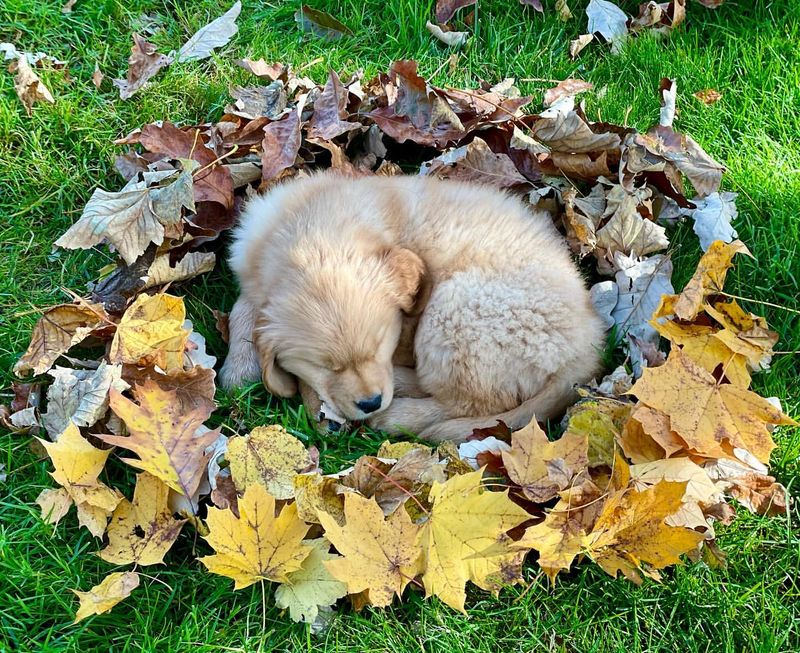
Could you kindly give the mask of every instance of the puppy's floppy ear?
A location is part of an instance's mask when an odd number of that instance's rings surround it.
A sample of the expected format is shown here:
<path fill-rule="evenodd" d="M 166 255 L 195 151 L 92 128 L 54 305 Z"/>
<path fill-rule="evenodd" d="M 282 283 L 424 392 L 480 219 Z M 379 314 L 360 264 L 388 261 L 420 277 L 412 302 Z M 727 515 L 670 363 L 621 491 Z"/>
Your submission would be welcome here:
<path fill-rule="evenodd" d="M 386 260 L 391 270 L 392 282 L 400 308 L 409 315 L 416 315 L 421 313 L 430 293 L 430 285 L 425 266 L 420 257 L 410 250 L 403 248 L 392 248 L 386 255 Z"/>
<path fill-rule="evenodd" d="M 297 394 L 298 386 L 296 378 L 281 368 L 277 362 L 271 340 L 261 327 L 265 325 L 263 318 L 259 318 L 253 336 L 260 361 L 263 383 L 272 394 L 288 398 Z"/>

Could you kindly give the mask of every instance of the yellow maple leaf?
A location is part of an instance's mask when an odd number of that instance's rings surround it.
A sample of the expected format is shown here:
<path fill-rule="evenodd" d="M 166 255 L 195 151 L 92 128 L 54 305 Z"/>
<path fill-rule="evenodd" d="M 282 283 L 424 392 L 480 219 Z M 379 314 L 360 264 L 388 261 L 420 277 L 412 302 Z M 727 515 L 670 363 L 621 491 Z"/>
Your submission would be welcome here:
<path fill-rule="evenodd" d="M 510 479 L 521 487 L 523 494 L 533 502 L 544 503 L 557 496 L 558 492 L 569 486 L 575 476 L 584 471 L 588 464 L 588 437 L 567 431 L 558 441 L 550 442 L 544 432 L 538 425 L 534 417 L 528 425 L 512 434 L 512 445 L 510 451 L 502 451 L 502 459 Z"/>
<path fill-rule="evenodd" d="M 164 294 L 149 296 L 142 293 L 126 310 L 117 328 L 109 353 L 110 362 L 135 364 L 140 366 L 155 365 L 167 371 L 180 370 L 183 366 L 183 355 L 189 332 L 182 326 L 185 320 L 185 308 L 182 298 Z"/>
<path fill-rule="evenodd" d="M 74 423 L 70 422 L 54 443 L 37 438 L 46 450 L 54 466 L 54 470 L 51 475 L 62 487 L 67 496 L 57 491 L 41 494 L 37 500 L 42 508 L 42 517 L 55 524 L 66 512 L 73 501 L 77 505 L 79 522 L 82 526 L 86 526 L 95 536 L 102 536 L 108 517 L 121 501 L 122 495 L 117 491 L 103 484 L 98 478 L 111 451 L 98 449 L 83 438 Z"/>
<path fill-rule="evenodd" d="M 113 564 L 132 564 L 149 565 L 162 563 L 164 557 L 176 540 L 186 520 L 175 520 L 168 505 L 169 488 L 159 479 L 145 472 L 138 474 L 132 502 L 124 498 L 115 510 L 107 530 L 108 546 L 97 554 L 104 560 Z"/>
<path fill-rule="evenodd" d="M 746 358 L 752 370 L 759 370 L 768 367 L 774 347 L 778 340 L 778 334 L 769 330 L 765 319 L 761 317 L 745 312 L 734 300 L 729 302 L 717 302 L 712 306 L 706 305 L 703 310 L 724 327 L 714 335 L 728 347 L 728 348 Z"/>
<path fill-rule="evenodd" d="M 512 545 L 512 548 L 535 549 L 539 554 L 538 563 L 553 583 L 559 571 L 568 571 L 574 559 L 581 551 L 584 537 L 592 528 L 603 506 L 602 498 L 603 493 L 593 482 L 586 480 L 582 484 L 567 489 L 560 493 L 560 500 L 548 513 L 544 521 L 527 529 L 523 537 Z"/>
<path fill-rule="evenodd" d="M 686 442 L 671 429 L 669 417 L 663 413 L 640 403 L 631 414 L 620 434 L 618 441 L 626 456 L 635 464 L 648 462 L 665 458 L 687 450 Z"/>
<path fill-rule="evenodd" d="M 232 578 L 235 582 L 234 590 L 242 589 L 260 580 L 286 582 L 290 573 L 300 570 L 312 547 L 302 543 L 310 527 L 298 518 L 296 505 L 292 503 L 284 506 L 279 515 L 275 517 L 275 500 L 261 484 L 250 485 L 238 502 L 239 519 L 230 511 L 212 507 L 208 509 L 207 524 L 209 531 L 204 537 L 217 553 L 199 558 L 210 572 Z"/>
<path fill-rule="evenodd" d="M 707 296 L 723 289 L 726 275 L 732 264 L 733 257 L 738 253 L 751 254 L 742 242 L 737 240 L 728 244 L 718 240 L 713 242 L 705 254 L 701 257 L 694 275 L 686 285 L 671 307 L 679 318 L 683 320 L 693 320 L 702 308 Z M 661 312 L 665 306 L 663 302 L 657 313 Z"/>
<path fill-rule="evenodd" d="M 630 391 L 644 403 L 669 416 L 671 428 L 684 440 L 689 448 L 699 454 L 714 458 L 726 455 L 722 445 L 727 442 L 730 446 L 744 448 L 766 464 L 775 445 L 767 427 L 768 423 L 792 425 L 796 423 L 763 398 L 750 391 L 731 384 L 721 384 L 708 372 L 696 364 L 679 350 L 673 349 L 664 365 L 647 369 Z"/>
<path fill-rule="evenodd" d="M 666 523 L 667 518 L 676 513 L 681 507 L 687 483 L 662 481 L 648 489 L 640 492 L 629 490 L 618 491 L 608 498 L 590 533 L 583 538 L 584 551 L 605 571 L 615 577 L 620 571 L 633 582 L 640 583 L 642 573 L 656 579 L 660 578 L 656 570 L 680 562 L 680 556 L 696 549 L 704 535 L 688 528 L 671 526 Z"/>
<path fill-rule="evenodd" d="M 305 542 L 311 549 L 300 570 L 288 574 L 287 581 L 276 588 L 275 599 L 277 607 L 289 610 L 292 620 L 296 622 L 303 621 L 310 624 L 316 620 L 320 606 L 330 606 L 339 599 L 347 595 L 347 586 L 332 575 L 326 566 L 326 562 L 338 559 L 340 557 L 329 552 L 330 542 L 323 537 Z"/>
<path fill-rule="evenodd" d="M 42 374 L 50 368 L 59 356 L 67 353 L 69 349 L 83 341 L 96 329 L 105 323 L 113 326 L 102 305 L 82 301 L 76 304 L 63 304 L 47 309 L 34 327 L 28 349 L 14 367 L 14 373 L 24 375 L 32 371 L 34 375 Z"/>
<path fill-rule="evenodd" d="M 298 474 L 293 479 L 295 501 L 300 519 L 308 523 L 319 523 L 318 513 L 323 512 L 328 514 L 340 525 L 344 525 L 344 499 L 343 492 L 348 491 L 340 486 L 338 479 L 315 473 L 313 474 Z"/>
<path fill-rule="evenodd" d="M 433 482 L 428 499 L 433 503 L 430 514 L 420 533 L 420 543 L 423 550 L 424 574 L 422 579 L 428 596 L 435 595 L 454 609 L 464 612 L 465 585 L 468 580 L 486 590 L 497 590 L 501 585 L 515 582 L 524 553 L 511 548 L 506 532 L 530 518 L 528 513 L 509 499 L 507 492 L 484 491 L 481 487 L 482 471 L 454 476 L 444 483 Z"/>
<path fill-rule="evenodd" d="M 243 492 L 251 485 L 260 483 L 277 499 L 291 499 L 295 494 L 293 479 L 297 474 L 311 465 L 309 454 L 302 442 L 290 434 L 280 424 L 254 428 L 247 436 L 236 436 L 229 439 L 226 457 L 230 464 L 231 475 L 238 491 Z"/>
<path fill-rule="evenodd" d="M 79 598 L 80 604 L 73 623 L 77 623 L 87 617 L 93 615 L 98 615 L 107 612 L 120 602 L 129 596 L 133 590 L 139 586 L 140 580 L 138 573 L 127 571 L 129 572 L 115 572 L 110 574 L 87 592 L 72 590 L 75 595 Z"/>
<path fill-rule="evenodd" d="M 134 395 L 139 404 L 134 403 L 115 390 L 110 391 L 110 405 L 113 412 L 124 421 L 130 436 L 103 435 L 98 437 L 111 444 L 129 449 L 138 455 L 139 459 L 124 458 L 123 461 L 158 477 L 177 492 L 187 497 L 193 497 L 206 470 L 208 456 L 204 450 L 219 437 L 219 430 L 202 432 L 201 425 L 214 409 L 210 402 L 199 402 L 190 412 L 184 412 L 185 406 L 177 400 L 175 392 L 163 390 L 155 381 L 148 379 L 143 385 L 134 387 Z"/>
<path fill-rule="evenodd" d="M 709 372 L 714 372 L 717 367 L 721 366 L 722 372 L 729 381 L 738 387 L 745 388 L 749 387 L 751 379 L 747 364 L 747 358 L 730 347 L 728 335 L 724 332 L 709 326 L 692 324 L 682 324 L 672 321 L 658 322 L 654 320 L 650 323 L 664 338 L 681 347 L 682 352 L 700 366 Z"/>
<path fill-rule="evenodd" d="M 346 584 L 348 593 L 357 593 L 368 590 L 370 604 L 379 607 L 389 606 L 395 594 L 400 596 L 407 585 L 420 571 L 420 551 L 417 544 L 419 529 L 402 507 L 386 518 L 377 502 L 354 493 L 346 494 L 344 504 L 345 524 L 341 527 L 328 513 L 320 512 L 318 518 L 325 531 L 326 536 L 343 557 L 324 563 L 334 577 Z"/>

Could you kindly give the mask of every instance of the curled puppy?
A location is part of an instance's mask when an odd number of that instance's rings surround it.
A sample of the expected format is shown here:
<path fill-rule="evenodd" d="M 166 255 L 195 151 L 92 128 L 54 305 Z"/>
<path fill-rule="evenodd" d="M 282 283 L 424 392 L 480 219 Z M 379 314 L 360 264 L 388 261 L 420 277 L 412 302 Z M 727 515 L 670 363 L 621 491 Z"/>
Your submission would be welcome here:
<path fill-rule="evenodd" d="M 485 186 L 413 176 L 349 178 L 327 173 L 284 183 L 246 205 L 234 237 L 230 260 L 242 290 L 231 315 L 230 351 L 221 372 L 222 386 L 231 387 L 261 378 L 271 392 L 288 398 L 301 389 L 315 416 L 321 404 L 337 420 L 367 420 L 371 426 L 393 432 L 411 431 L 433 440 L 458 439 L 502 419 L 512 428 L 521 428 L 535 415 L 539 420 L 559 414 L 574 398 L 573 385 L 587 381 L 598 371 L 604 328 L 592 307 L 583 282 L 548 214 L 534 211 L 519 199 Z"/>

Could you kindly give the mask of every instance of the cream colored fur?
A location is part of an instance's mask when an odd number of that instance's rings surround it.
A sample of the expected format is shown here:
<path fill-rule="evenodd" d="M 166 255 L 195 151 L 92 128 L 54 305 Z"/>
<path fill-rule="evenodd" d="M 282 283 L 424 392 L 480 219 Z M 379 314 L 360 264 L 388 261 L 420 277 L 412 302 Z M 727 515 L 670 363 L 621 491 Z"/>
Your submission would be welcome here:
<path fill-rule="evenodd" d="M 241 286 L 241 295 L 232 313 L 230 352 L 220 375 L 226 388 L 257 379 L 260 373 L 271 392 L 287 397 L 298 392 L 297 378 L 303 381 L 306 401 L 315 393 L 343 419 L 367 419 L 372 426 L 392 432 L 411 431 L 434 440 L 464 438 L 476 427 L 494 425 L 499 418 L 517 429 L 535 416 L 540 419 L 555 416 L 573 400 L 573 385 L 589 380 L 598 370 L 604 328 L 591 306 L 586 289 L 562 239 L 546 214 L 534 212 L 519 199 L 485 186 L 414 176 L 348 178 L 327 173 L 283 184 L 247 204 L 234 237 L 230 260 Z M 367 415 L 354 404 L 380 393 L 383 398 L 379 410 Z"/>

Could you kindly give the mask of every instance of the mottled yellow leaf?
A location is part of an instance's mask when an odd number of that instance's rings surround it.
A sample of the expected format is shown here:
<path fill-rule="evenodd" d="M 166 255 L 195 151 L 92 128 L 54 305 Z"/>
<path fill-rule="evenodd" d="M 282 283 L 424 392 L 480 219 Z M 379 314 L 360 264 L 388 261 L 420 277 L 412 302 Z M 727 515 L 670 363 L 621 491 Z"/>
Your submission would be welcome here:
<path fill-rule="evenodd" d="M 141 385 L 134 387 L 134 394 L 138 405 L 112 389 L 110 393 L 110 405 L 112 410 L 127 426 L 130 436 L 101 435 L 104 441 L 133 451 L 140 459 L 122 458 L 124 462 L 150 473 L 159 478 L 177 492 L 187 497 L 193 497 L 206 471 L 208 454 L 204 450 L 219 437 L 219 430 L 204 431 L 200 428 L 213 410 L 213 405 L 206 401 L 200 402 L 190 412 L 184 412 L 186 407 L 177 397 L 175 392 L 162 389 L 155 381 L 148 379 Z"/>
<path fill-rule="evenodd" d="M 544 503 L 557 496 L 558 492 L 569 486 L 575 476 L 585 470 L 588 464 L 587 450 L 589 442 L 585 436 L 568 432 L 555 442 L 550 442 L 534 418 L 527 426 L 513 433 L 511 451 L 502 451 L 502 459 L 510 479 L 521 487 L 523 494 L 533 502 Z"/>
<path fill-rule="evenodd" d="M 43 489 L 35 501 L 41 507 L 41 518 L 45 523 L 56 524 L 66 515 L 73 502 L 68 492 L 63 488 Z"/>
<path fill-rule="evenodd" d="M 288 499 L 294 496 L 294 476 L 311 465 L 311 459 L 303 443 L 277 424 L 264 427 L 258 427 L 246 436 L 237 436 L 229 439 L 226 457 L 230 464 L 231 474 L 238 491 L 242 492 L 254 484 L 261 484 L 277 499 Z"/>
<path fill-rule="evenodd" d="M 507 492 L 494 492 L 481 489 L 481 470 L 470 473 L 454 476 L 445 483 L 433 483 L 428 499 L 433 503 L 430 514 L 420 534 L 424 566 L 423 582 L 428 596 L 435 595 L 454 609 L 464 612 L 465 585 L 468 580 L 485 589 L 495 590 L 504 583 L 510 584 L 516 580 L 513 574 L 525 553 L 510 548 L 506 532 L 530 518 L 528 513 L 509 499 Z"/>
<path fill-rule="evenodd" d="M 585 437 L 588 442 L 588 448 L 587 453 L 589 466 L 612 465 L 615 453 L 615 442 L 630 415 L 632 404 L 609 398 L 588 398 L 577 403 L 568 410 L 568 424 L 565 432 Z"/>
<path fill-rule="evenodd" d="M 339 492 L 340 486 L 337 479 L 316 474 L 300 474 L 295 476 L 293 480 L 295 495 L 295 501 L 300 519 L 308 523 L 319 523 L 318 514 L 322 512 L 328 514 L 340 525 L 344 525 L 344 499 L 343 494 Z"/>
<path fill-rule="evenodd" d="M 347 586 L 332 575 L 325 565 L 326 561 L 337 560 L 339 556 L 329 553 L 330 543 L 325 537 L 304 542 L 312 547 L 300 570 L 288 574 L 287 581 L 276 588 L 275 599 L 277 607 L 288 610 L 293 621 L 311 623 L 316 620 L 320 606 L 330 606 L 339 599 L 347 595 Z"/>
<path fill-rule="evenodd" d="M 358 593 L 368 589 L 369 602 L 376 607 L 385 607 L 391 603 L 395 594 L 400 596 L 407 585 L 420 571 L 420 552 L 417 542 L 420 527 L 413 524 L 407 512 L 402 507 L 386 519 L 378 503 L 351 492 L 345 496 L 345 525 L 341 526 L 327 513 L 321 512 L 318 516 L 327 537 L 343 557 L 324 563 L 335 578 L 346 584 L 348 593 Z"/>
<path fill-rule="evenodd" d="M 132 503 L 125 498 L 114 512 L 107 531 L 109 545 L 98 553 L 103 560 L 113 564 L 132 564 L 149 565 L 162 563 L 164 557 L 176 540 L 186 520 L 175 520 L 168 505 L 169 487 L 159 479 L 145 472 L 138 474 Z"/>
<path fill-rule="evenodd" d="M 209 533 L 204 537 L 216 553 L 199 559 L 211 572 L 231 578 L 235 581 L 234 589 L 241 589 L 261 580 L 277 582 L 286 582 L 290 573 L 300 570 L 304 561 L 313 547 L 302 543 L 309 529 L 308 525 L 299 520 L 295 504 L 288 504 L 283 507 L 279 515 L 275 518 L 275 500 L 261 484 L 250 485 L 238 502 L 239 519 L 231 511 L 210 507 L 208 511 L 207 522 Z"/>
<path fill-rule="evenodd" d="M 140 580 L 138 573 L 127 571 L 129 572 L 115 572 L 110 574 L 99 584 L 93 587 L 87 592 L 72 590 L 80 600 L 74 623 L 76 623 L 89 616 L 101 614 L 107 612 L 120 602 L 129 596 L 133 590 L 139 586 Z"/>
<path fill-rule="evenodd" d="M 795 424 L 792 420 L 765 399 L 747 390 L 731 384 L 721 384 L 709 373 L 678 350 L 674 348 L 664 366 L 648 368 L 630 391 L 644 403 L 670 417 L 671 428 L 683 439 L 691 450 L 709 457 L 720 457 L 724 455 L 723 443 L 746 449 L 766 464 L 775 444 L 767 428 L 769 424 Z"/>
<path fill-rule="evenodd" d="M 164 294 L 150 296 L 142 294 L 138 297 L 125 312 L 117 328 L 109 353 L 110 362 L 134 364 L 140 366 L 155 365 L 168 372 L 182 369 L 184 351 L 189 332 L 183 328 L 185 317 L 185 308 L 182 298 Z"/>

